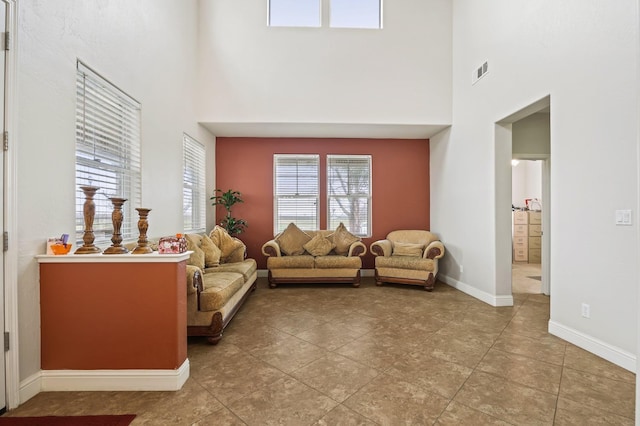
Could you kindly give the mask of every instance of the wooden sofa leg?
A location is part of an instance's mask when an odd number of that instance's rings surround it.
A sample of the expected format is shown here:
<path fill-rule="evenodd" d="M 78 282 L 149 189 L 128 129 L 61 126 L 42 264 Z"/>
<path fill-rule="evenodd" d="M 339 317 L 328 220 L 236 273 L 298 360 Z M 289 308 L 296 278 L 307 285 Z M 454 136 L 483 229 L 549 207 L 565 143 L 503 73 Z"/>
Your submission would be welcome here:
<path fill-rule="evenodd" d="M 223 325 L 222 314 L 216 311 L 212 317 L 211 326 L 210 324 L 211 335 L 207 337 L 207 340 L 210 344 L 215 345 L 221 340 L 223 332 Z"/>
<path fill-rule="evenodd" d="M 377 269 L 375 271 L 375 282 L 376 286 L 382 286 L 383 283 L 382 282 L 379 277 Z"/>
<path fill-rule="evenodd" d="M 271 271 L 269 269 L 268 274 L 268 280 L 269 286 L 272 290 L 273 289 L 277 287 L 277 284 L 274 282 Z"/>
<path fill-rule="evenodd" d="M 428 278 L 424 287 L 425 290 L 429 292 L 433 291 L 435 282 L 435 279 L 432 273 L 430 273 Z"/>

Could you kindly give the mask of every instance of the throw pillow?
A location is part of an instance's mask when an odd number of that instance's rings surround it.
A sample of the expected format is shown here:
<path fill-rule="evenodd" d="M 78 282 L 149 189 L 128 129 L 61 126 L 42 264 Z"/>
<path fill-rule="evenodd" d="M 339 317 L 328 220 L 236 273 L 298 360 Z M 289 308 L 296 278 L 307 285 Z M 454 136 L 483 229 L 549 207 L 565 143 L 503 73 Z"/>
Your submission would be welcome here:
<path fill-rule="evenodd" d="M 394 242 L 392 255 L 401 256 L 407 256 L 420 257 L 422 256 L 423 246 L 422 244 L 404 243 L 398 242 Z"/>
<path fill-rule="evenodd" d="M 332 241 L 318 233 L 313 237 L 310 241 L 303 245 L 303 248 L 309 253 L 314 256 L 323 256 L 328 254 L 331 250 L 335 248 L 335 245 Z"/>
<path fill-rule="evenodd" d="M 205 256 L 203 251 L 200 247 L 201 236 L 193 234 L 186 234 L 187 250 L 193 251 L 187 263 L 189 265 L 195 266 L 201 269 L 205 268 Z"/>
<path fill-rule="evenodd" d="M 348 231 L 342 222 L 341 222 L 334 233 L 332 235 L 333 242 L 335 243 L 335 250 L 336 254 L 343 255 L 347 255 L 350 247 L 354 242 L 361 241 L 360 237 L 355 236 Z"/>
<path fill-rule="evenodd" d="M 223 228 L 217 225 L 216 225 L 209 235 L 212 241 L 221 251 L 221 262 L 224 263 L 228 258 L 232 257 L 233 253 L 237 250 L 244 250 L 245 247 L 243 242 L 238 239 L 233 237 Z"/>
<path fill-rule="evenodd" d="M 311 237 L 303 231 L 298 228 L 294 223 L 290 223 L 284 231 L 278 235 L 275 239 L 279 246 L 282 253 L 290 256 L 303 254 L 305 250 L 303 245 L 311 240 Z"/>
<path fill-rule="evenodd" d="M 221 251 L 219 247 L 214 244 L 210 237 L 206 235 L 202 237 L 201 246 L 204 253 L 205 261 L 205 265 L 207 268 L 212 267 L 216 267 L 220 265 Z"/>

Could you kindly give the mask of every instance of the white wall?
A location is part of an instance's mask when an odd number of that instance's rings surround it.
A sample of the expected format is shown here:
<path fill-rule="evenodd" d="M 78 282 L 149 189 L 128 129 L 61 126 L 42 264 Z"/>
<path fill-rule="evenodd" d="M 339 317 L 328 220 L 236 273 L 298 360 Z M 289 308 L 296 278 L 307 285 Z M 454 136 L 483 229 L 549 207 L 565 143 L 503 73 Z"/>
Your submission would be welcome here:
<path fill-rule="evenodd" d="M 199 112 L 200 122 L 215 122 L 334 123 L 451 124 L 451 2 L 447 0 L 396 0 L 384 3 L 384 26 L 383 30 L 267 27 L 267 0 L 224 1 L 200 0 L 201 108 Z"/>
<path fill-rule="evenodd" d="M 453 127 L 431 139 L 431 226 L 446 243 L 448 250 L 441 267 L 443 278 L 490 299 L 510 294 L 508 253 L 502 246 L 510 230 L 499 222 L 508 206 L 510 194 L 502 189 L 510 180 L 511 126 L 494 124 L 531 103 L 551 95 L 551 194 L 549 230 L 551 234 L 551 325 L 555 332 L 561 331 L 583 346 L 587 341 L 610 355 L 621 355 L 616 361 L 633 370 L 635 362 L 637 326 L 638 226 L 618 227 L 614 226 L 614 210 L 635 209 L 638 204 L 637 160 L 638 81 L 637 52 L 638 23 L 637 0 L 606 2 L 591 0 L 516 2 L 508 0 L 455 0 L 453 4 Z M 470 72 L 485 60 L 489 61 L 489 73 L 474 86 L 470 81 Z M 591 305 L 591 319 L 581 318 L 580 307 L 583 302 Z"/>
<path fill-rule="evenodd" d="M 516 166 L 512 166 L 512 204 L 517 207 L 521 208 L 526 207 L 525 199 L 531 199 L 536 198 L 541 201 L 542 199 L 542 170 L 543 162 L 539 160 L 520 160 Z"/>
<path fill-rule="evenodd" d="M 144 206 L 151 208 L 149 236 L 169 235 L 182 230 L 182 133 L 186 132 L 207 146 L 209 157 L 213 156 L 213 137 L 196 124 L 195 105 L 197 4 L 195 0 L 102 0 L 98 1 L 60 0 L 55 1 L 19 0 L 18 57 L 18 213 L 18 273 L 20 378 L 23 382 L 40 370 L 40 330 L 38 266 L 33 256 L 44 253 L 44 238 L 65 232 L 73 235 L 74 226 L 75 100 L 76 59 L 80 58 L 122 89 L 142 103 L 142 159 L 143 163 L 142 198 Z"/>

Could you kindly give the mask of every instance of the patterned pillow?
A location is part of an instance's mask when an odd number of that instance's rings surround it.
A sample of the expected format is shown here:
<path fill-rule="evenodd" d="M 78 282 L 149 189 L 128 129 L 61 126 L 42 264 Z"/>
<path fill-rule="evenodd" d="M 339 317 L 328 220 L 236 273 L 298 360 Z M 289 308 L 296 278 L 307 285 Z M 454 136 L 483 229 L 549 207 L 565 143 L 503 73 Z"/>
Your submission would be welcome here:
<path fill-rule="evenodd" d="M 219 248 L 215 245 L 210 237 L 206 235 L 202 237 L 201 246 L 204 253 L 205 261 L 205 265 L 207 268 L 211 267 L 215 267 L 219 266 L 222 252 Z"/>
<path fill-rule="evenodd" d="M 335 250 L 336 254 L 343 255 L 347 255 L 350 247 L 354 242 L 361 241 L 361 238 L 354 235 L 349 232 L 346 228 L 342 222 L 341 222 L 334 233 L 332 234 L 332 238 L 335 245 Z"/>
<path fill-rule="evenodd" d="M 423 250 L 423 245 L 421 244 L 394 242 L 392 255 L 399 256 L 406 256 L 421 257 Z"/>
<path fill-rule="evenodd" d="M 298 228 L 294 223 L 290 223 L 284 231 L 278 235 L 275 239 L 279 246 L 282 253 L 290 256 L 295 255 L 301 255 L 305 252 L 304 245 L 310 241 L 311 237 L 303 231 Z"/>
<path fill-rule="evenodd" d="M 335 244 L 330 240 L 322 235 L 321 233 L 317 233 L 310 241 L 303 245 L 303 248 L 309 253 L 314 256 L 323 256 L 328 254 L 331 250 L 335 248 Z"/>

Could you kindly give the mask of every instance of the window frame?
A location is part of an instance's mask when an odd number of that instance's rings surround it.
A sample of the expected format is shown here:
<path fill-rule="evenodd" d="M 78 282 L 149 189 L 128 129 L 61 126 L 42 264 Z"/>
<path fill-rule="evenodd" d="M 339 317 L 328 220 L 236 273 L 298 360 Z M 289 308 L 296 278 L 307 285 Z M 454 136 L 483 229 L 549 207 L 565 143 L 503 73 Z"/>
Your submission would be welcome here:
<path fill-rule="evenodd" d="M 274 154 L 273 159 L 273 179 L 274 225 L 274 235 L 279 234 L 289 223 L 293 222 L 305 230 L 310 226 L 303 225 L 296 220 L 287 221 L 287 220 L 282 221 L 279 214 L 280 198 L 293 200 L 297 198 L 301 199 L 306 198 L 311 198 L 315 197 L 315 202 L 314 222 L 313 229 L 318 229 L 320 225 L 320 203 L 321 199 L 320 190 L 320 154 Z M 291 195 L 283 194 L 284 191 L 280 192 L 278 174 L 279 160 L 293 160 L 308 161 L 315 164 L 315 194 L 312 193 Z M 299 181 L 300 174 L 296 173 L 296 180 Z"/>
<path fill-rule="evenodd" d="M 193 233 L 204 232 L 206 229 L 206 150 L 203 144 L 187 134 L 183 132 L 183 227 L 185 233 Z M 187 197 L 188 190 L 190 190 L 190 195 Z M 188 216 L 187 212 L 189 209 L 191 213 Z"/>
<path fill-rule="evenodd" d="M 120 197 L 128 200 L 123 206 L 123 221 L 120 234 L 124 240 L 135 238 L 138 218 L 133 208 L 141 205 L 141 104 L 129 95 L 81 61 L 77 59 L 76 80 L 76 114 L 75 183 L 76 187 L 75 206 L 76 242 L 81 244 L 85 226 L 83 210 L 85 198 L 80 186 L 90 185 L 100 187 L 94 198 L 96 211 L 93 223 L 94 243 L 99 244 L 109 243 L 113 232 L 113 224 L 111 217 L 113 206 L 109 197 Z"/>
<path fill-rule="evenodd" d="M 360 230 L 356 230 L 353 223 L 345 223 L 346 228 L 355 235 L 365 238 L 372 237 L 372 155 L 328 154 L 326 160 L 326 203 L 327 213 L 326 211 L 327 228 L 332 229 L 336 228 L 340 222 L 344 222 L 344 219 L 336 221 L 332 219 L 332 200 L 339 199 L 366 199 L 367 212 L 366 213 L 366 232 L 361 232 Z M 350 193 L 350 189 L 347 189 L 348 194 L 338 194 L 332 193 L 332 172 L 331 168 L 334 167 L 334 161 L 347 160 L 366 161 L 367 165 L 366 167 L 368 172 L 366 186 L 367 192 Z M 348 177 L 352 176 L 349 172 Z"/>

